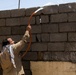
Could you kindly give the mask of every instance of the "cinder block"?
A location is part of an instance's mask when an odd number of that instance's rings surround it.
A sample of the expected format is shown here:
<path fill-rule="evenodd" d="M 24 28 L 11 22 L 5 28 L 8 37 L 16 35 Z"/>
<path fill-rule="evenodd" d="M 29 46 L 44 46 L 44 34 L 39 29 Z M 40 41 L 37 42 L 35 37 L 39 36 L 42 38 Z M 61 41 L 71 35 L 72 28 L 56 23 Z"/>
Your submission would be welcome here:
<path fill-rule="evenodd" d="M 49 16 L 48 15 L 44 15 L 44 17 L 42 14 L 41 19 L 41 23 L 49 23 Z"/>
<path fill-rule="evenodd" d="M 15 9 L 10 11 L 11 13 L 11 17 L 16 17 L 25 16 L 25 9 Z"/>
<path fill-rule="evenodd" d="M 67 41 L 67 33 L 52 33 L 54 34 L 50 34 L 50 42 L 52 42 L 55 41 L 53 42 L 58 41 Z"/>
<path fill-rule="evenodd" d="M 51 58 L 52 56 L 52 61 L 70 61 L 70 53 L 68 52 L 52 52 Z"/>
<path fill-rule="evenodd" d="M 47 61 L 52 60 L 52 55 L 51 57 L 52 53 L 53 52 L 44 52 L 43 60 Z"/>
<path fill-rule="evenodd" d="M 48 51 L 64 51 L 64 48 L 65 44 L 63 43 L 48 43 Z"/>
<path fill-rule="evenodd" d="M 41 12 L 41 13 L 46 14 L 51 14 L 58 13 L 58 5 L 52 5 L 50 6 L 44 6 L 44 8 Z"/>
<path fill-rule="evenodd" d="M 74 42 L 70 42 L 72 43 L 65 43 L 65 51 L 76 51 L 76 43 Z"/>
<path fill-rule="evenodd" d="M 69 22 L 76 21 L 76 13 L 69 13 L 68 16 L 69 17 L 68 20 Z"/>
<path fill-rule="evenodd" d="M 11 27 L 0 27 L 0 35 L 5 35 L 3 36 L 7 35 L 10 35 L 11 33 Z"/>
<path fill-rule="evenodd" d="M 43 34 L 41 35 L 42 41 L 43 42 L 49 42 L 50 40 L 50 34 L 46 33 L 48 34 Z"/>
<path fill-rule="evenodd" d="M 76 3 L 68 3 L 66 4 L 60 4 L 59 7 L 59 11 L 60 13 L 67 12 L 67 13 L 70 12 L 75 12 L 76 10 Z"/>
<path fill-rule="evenodd" d="M 0 18 L 9 18 L 10 16 L 10 10 L 6 10 L 4 11 L 0 11 Z"/>
<path fill-rule="evenodd" d="M 70 61 L 74 63 L 76 63 L 76 52 L 71 52 L 70 55 Z"/>
<path fill-rule="evenodd" d="M 26 16 L 29 16 L 39 8 L 37 7 L 33 8 L 30 8 L 26 9 Z M 35 15 L 36 15 L 36 14 L 35 13 Z"/>
<path fill-rule="evenodd" d="M 23 35 L 25 33 L 26 29 L 25 28 L 27 27 L 23 26 L 18 26 L 20 27 L 14 27 L 10 28 L 13 30 L 11 30 L 12 36 L 13 34 L 18 35 L 22 34 Z"/>
<path fill-rule="evenodd" d="M 53 32 L 58 32 L 58 24 L 43 24 L 42 27 L 42 32 L 50 32 L 48 33 Z"/>
<path fill-rule="evenodd" d="M 76 30 L 76 23 L 62 23 L 60 24 L 59 25 L 59 31 L 62 32 L 75 32 Z"/>
<path fill-rule="evenodd" d="M 62 14 L 58 14 L 52 15 L 51 16 L 50 19 L 51 17 L 50 21 L 53 22 L 67 22 L 68 18 L 66 13 Z"/>
<path fill-rule="evenodd" d="M 22 61 L 22 62 L 24 69 L 30 69 L 30 61 Z"/>
<path fill-rule="evenodd" d="M 76 43 L 76 33 L 68 33 L 68 41 L 75 41 Z"/>
<path fill-rule="evenodd" d="M 24 59 L 22 60 L 31 60 L 29 61 L 37 60 L 37 52 L 28 52 L 26 56 L 22 58 Z"/>
<path fill-rule="evenodd" d="M 32 44 L 32 51 L 47 51 L 47 44 L 45 43 L 36 43 Z"/>
<path fill-rule="evenodd" d="M 6 19 L 6 26 L 16 26 L 20 25 L 20 18 L 8 18 L 10 19 Z"/>
<path fill-rule="evenodd" d="M 41 33 L 41 25 L 33 25 L 32 28 L 32 33 Z"/>
<path fill-rule="evenodd" d="M 0 19 L 0 26 L 5 26 L 5 19 Z"/>

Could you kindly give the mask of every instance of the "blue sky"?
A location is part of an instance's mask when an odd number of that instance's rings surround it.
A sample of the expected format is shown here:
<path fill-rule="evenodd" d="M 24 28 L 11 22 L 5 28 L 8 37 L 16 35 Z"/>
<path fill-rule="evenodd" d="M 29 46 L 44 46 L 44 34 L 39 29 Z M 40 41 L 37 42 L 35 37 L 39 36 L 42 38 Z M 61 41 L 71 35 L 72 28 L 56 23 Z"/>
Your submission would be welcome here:
<path fill-rule="evenodd" d="M 76 0 L 21 0 L 20 8 L 32 8 L 33 7 L 44 6 L 45 4 L 48 5 L 48 4 L 52 5 L 65 3 L 76 2 Z M 18 1 L 20 0 L 0 0 L 0 10 L 5 10 L 18 9 Z"/>

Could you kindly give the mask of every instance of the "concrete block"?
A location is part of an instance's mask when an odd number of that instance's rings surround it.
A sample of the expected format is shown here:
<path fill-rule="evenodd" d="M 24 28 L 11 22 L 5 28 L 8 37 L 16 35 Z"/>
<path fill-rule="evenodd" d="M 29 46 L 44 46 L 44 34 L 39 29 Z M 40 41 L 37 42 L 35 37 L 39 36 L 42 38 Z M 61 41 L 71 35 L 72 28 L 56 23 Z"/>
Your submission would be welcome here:
<path fill-rule="evenodd" d="M 52 22 L 67 22 L 68 19 L 67 14 L 63 13 L 65 14 L 59 14 L 51 15 L 50 20 Z"/>
<path fill-rule="evenodd" d="M 50 42 L 61 41 L 67 41 L 67 33 L 52 33 L 54 34 L 50 34 Z"/>

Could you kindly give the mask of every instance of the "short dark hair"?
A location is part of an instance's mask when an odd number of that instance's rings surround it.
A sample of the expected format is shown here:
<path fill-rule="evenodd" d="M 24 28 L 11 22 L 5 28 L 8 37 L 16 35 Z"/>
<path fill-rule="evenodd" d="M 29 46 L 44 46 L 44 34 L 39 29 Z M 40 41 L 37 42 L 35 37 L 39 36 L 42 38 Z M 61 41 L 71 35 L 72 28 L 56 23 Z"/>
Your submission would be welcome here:
<path fill-rule="evenodd" d="M 8 40 L 7 39 L 7 38 L 3 40 L 2 43 L 2 47 L 7 45 L 10 44 Z"/>

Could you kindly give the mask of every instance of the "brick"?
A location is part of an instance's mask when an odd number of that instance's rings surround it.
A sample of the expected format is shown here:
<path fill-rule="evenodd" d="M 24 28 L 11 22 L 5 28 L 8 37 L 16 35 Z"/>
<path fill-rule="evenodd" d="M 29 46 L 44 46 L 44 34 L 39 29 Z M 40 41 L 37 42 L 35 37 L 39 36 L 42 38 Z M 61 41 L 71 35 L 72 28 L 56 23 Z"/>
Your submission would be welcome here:
<path fill-rule="evenodd" d="M 59 7 L 59 12 L 62 12 L 60 13 L 65 12 L 75 12 L 76 8 L 76 3 L 69 3 L 65 4 L 60 4 Z"/>
<path fill-rule="evenodd" d="M 12 27 L 12 34 L 21 35 L 19 34 L 24 34 L 26 29 L 25 30 L 25 26 L 21 26 L 19 27 Z"/>
<path fill-rule="evenodd" d="M 51 14 L 58 13 L 58 5 L 52 5 L 50 6 L 45 6 L 43 10 L 42 9 L 41 13 L 46 14 Z"/>
<path fill-rule="evenodd" d="M 67 22 L 68 19 L 67 14 L 54 14 L 56 15 L 51 15 L 51 17 L 50 18 L 52 19 L 50 19 L 52 23 L 53 22 Z"/>
<path fill-rule="evenodd" d="M 32 44 L 32 51 L 47 51 L 47 44 L 45 43 L 36 43 Z"/>
<path fill-rule="evenodd" d="M 53 58 L 50 60 L 55 61 L 70 61 L 70 53 L 68 52 L 52 52 L 51 58 Z"/>
<path fill-rule="evenodd" d="M 59 31 L 62 32 L 75 32 L 76 30 L 76 23 L 64 23 L 62 24 L 63 23 L 59 24 Z"/>
<path fill-rule="evenodd" d="M 43 16 L 41 16 L 41 23 L 49 23 L 49 16 L 45 15 Z"/>
<path fill-rule="evenodd" d="M 65 51 L 76 51 L 76 43 L 74 42 L 70 43 L 66 43 L 65 46 Z"/>
<path fill-rule="evenodd" d="M 24 58 L 23 56 L 23 60 L 31 60 L 29 61 L 37 60 L 37 52 L 28 52 Z"/>
<path fill-rule="evenodd" d="M 31 17 L 24 17 L 20 19 L 20 24 L 23 25 L 28 25 L 29 19 Z M 30 24 L 35 24 L 35 17 L 32 17 Z"/>
<path fill-rule="evenodd" d="M 11 33 L 11 28 L 9 27 L 0 27 L 0 35 L 10 35 Z"/>
<path fill-rule="evenodd" d="M 68 41 L 76 41 L 76 33 L 68 33 Z"/>
<path fill-rule="evenodd" d="M 58 32 L 58 24 L 43 24 L 42 27 L 42 32 Z"/>
<path fill-rule="evenodd" d="M 41 37 L 42 38 L 42 42 L 46 42 L 50 41 L 50 36 L 47 32 L 47 34 L 42 34 Z"/>
<path fill-rule="evenodd" d="M 52 33 L 54 34 L 50 34 L 50 42 L 55 41 L 67 41 L 67 34 L 65 33 Z"/>
<path fill-rule="evenodd" d="M 0 26 L 5 26 L 5 19 L 0 19 Z"/>
<path fill-rule="evenodd" d="M 48 43 L 48 51 L 64 51 L 64 45 L 66 44 L 62 43 Z"/>
<path fill-rule="evenodd" d="M 25 9 L 15 9 L 10 11 L 11 13 L 11 17 L 16 17 L 25 16 Z"/>
<path fill-rule="evenodd" d="M 5 10 L 7 11 L 0 11 L 0 18 L 6 18 L 10 17 L 10 10 Z"/>
<path fill-rule="evenodd" d="M 32 33 L 41 33 L 41 25 L 36 25 L 38 26 L 34 25 L 32 27 Z"/>
<path fill-rule="evenodd" d="M 76 21 L 76 13 L 69 13 L 68 16 L 69 17 L 68 20 L 69 22 Z"/>
<path fill-rule="evenodd" d="M 11 19 L 6 19 L 6 26 L 16 26 L 20 25 L 20 18 L 9 18 Z"/>

